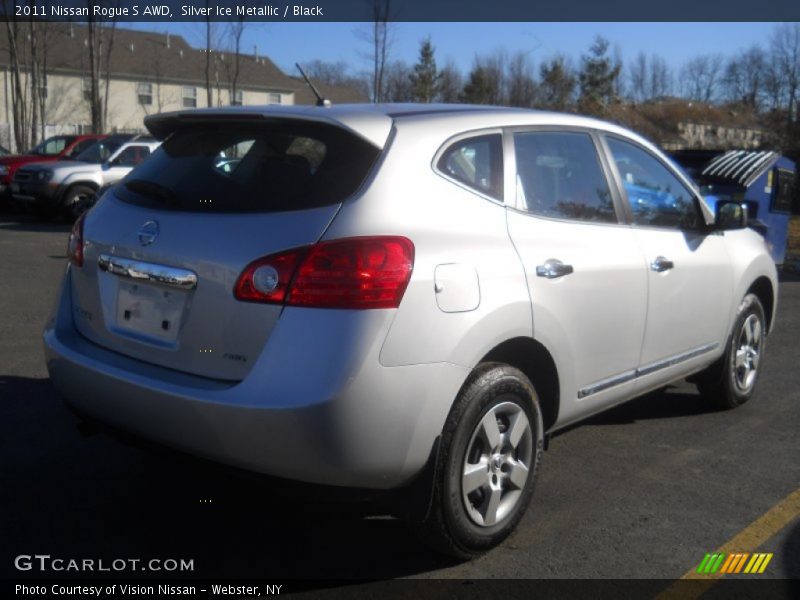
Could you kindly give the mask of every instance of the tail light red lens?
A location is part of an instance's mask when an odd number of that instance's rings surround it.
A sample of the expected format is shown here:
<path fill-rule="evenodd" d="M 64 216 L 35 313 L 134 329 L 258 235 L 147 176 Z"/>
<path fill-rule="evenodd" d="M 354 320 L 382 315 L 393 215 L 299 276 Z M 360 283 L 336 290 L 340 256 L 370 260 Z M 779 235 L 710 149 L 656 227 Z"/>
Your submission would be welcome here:
<path fill-rule="evenodd" d="M 83 234 L 85 217 L 86 213 L 83 213 L 75 222 L 70 233 L 67 250 L 67 255 L 70 262 L 77 267 L 82 267 L 84 258 L 84 245 Z"/>
<path fill-rule="evenodd" d="M 283 303 L 298 263 L 307 252 L 307 247 L 280 254 L 264 257 L 249 264 L 238 278 L 235 288 L 234 294 L 237 299 L 245 301 L 273 303 Z"/>
<path fill-rule="evenodd" d="M 396 308 L 402 299 L 413 269 L 414 249 L 412 242 L 406 238 L 393 236 L 351 238 L 319 243 L 310 247 L 262 258 L 248 265 L 240 276 L 235 289 L 235 298 L 248 301 L 279 303 L 294 306 L 357 309 L 384 308 Z"/>

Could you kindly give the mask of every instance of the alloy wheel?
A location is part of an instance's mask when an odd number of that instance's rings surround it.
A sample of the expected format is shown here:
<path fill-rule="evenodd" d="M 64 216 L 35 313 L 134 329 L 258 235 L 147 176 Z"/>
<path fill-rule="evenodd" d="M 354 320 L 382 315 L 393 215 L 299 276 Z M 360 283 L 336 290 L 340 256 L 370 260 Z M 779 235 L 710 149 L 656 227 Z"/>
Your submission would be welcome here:
<path fill-rule="evenodd" d="M 467 447 L 462 469 L 462 495 L 467 514 L 474 523 L 483 527 L 496 525 L 509 515 L 518 502 L 529 476 L 533 450 L 533 436 L 529 420 L 524 410 L 515 402 L 508 401 L 499 403 L 490 408 L 476 426 Z"/>

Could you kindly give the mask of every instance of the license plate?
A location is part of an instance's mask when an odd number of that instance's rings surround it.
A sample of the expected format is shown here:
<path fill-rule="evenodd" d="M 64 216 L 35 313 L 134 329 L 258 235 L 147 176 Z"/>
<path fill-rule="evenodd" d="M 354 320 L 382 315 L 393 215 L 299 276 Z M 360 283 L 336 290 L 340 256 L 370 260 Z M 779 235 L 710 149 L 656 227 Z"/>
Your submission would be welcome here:
<path fill-rule="evenodd" d="M 118 328 L 143 336 L 155 338 L 162 341 L 172 342 L 177 339 L 186 299 L 186 292 L 182 291 L 165 289 L 157 286 L 136 283 L 120 282 L 118 290 L 117 301 L 116 321 Z"/>

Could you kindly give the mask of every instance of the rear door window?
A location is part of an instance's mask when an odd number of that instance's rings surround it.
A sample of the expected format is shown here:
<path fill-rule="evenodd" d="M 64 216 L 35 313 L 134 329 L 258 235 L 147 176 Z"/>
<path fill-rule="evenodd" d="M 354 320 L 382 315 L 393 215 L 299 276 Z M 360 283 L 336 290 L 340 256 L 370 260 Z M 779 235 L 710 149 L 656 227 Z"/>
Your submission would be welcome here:
<path fill-rule="evenodd" d="M 553 218 L 610 223 L 618 222 L 609 185 L 602 169 L 594 142 L 589 134 L 581 132 L 561 132 L 539 131 L 515 133 L 514 137 L 517 172 L 517 207 L 533 214 Z"/>
<path fill-rule="evenodd" d="M 501 201 L 503 197 L 503 184 L 502 138 L 500 134 L 488 134 L 461 140 L 448 147 L 437 162 L 437 169 L 447 176 L 475 190 Z"/>
<path fill-rule="evenodd" d="M 339 203 L 356 192 L 381 151 L 361 138 L 338 127 L 314 123 L 280 122 L 272 124 L 208 124 L 188 126 L 173 133 L 148 160 L 123 180 L 115 192 L 124 202 L 182 211 L 261 212 L 300 210 Z"/>
<path fill-rule="evenodd" d="M 129 146 L 120 152 L 113 162 L 115 166 L 134 167 L 138 165 L 148 157 L 150 153 L 150 148 L 147 146 Z"/>

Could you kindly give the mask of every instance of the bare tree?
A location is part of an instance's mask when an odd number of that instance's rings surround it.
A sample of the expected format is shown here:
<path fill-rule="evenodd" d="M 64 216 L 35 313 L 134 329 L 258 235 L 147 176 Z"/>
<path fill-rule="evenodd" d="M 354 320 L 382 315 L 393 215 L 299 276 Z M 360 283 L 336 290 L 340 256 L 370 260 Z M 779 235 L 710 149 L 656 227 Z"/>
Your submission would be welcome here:
<path fill-rule="evenodd" d="M 229 42 L 228 45 L 231 57 L 223 63 L 225 67 L 230 97 L 230 104 L 236 104 L 240 102 L 237 100 L 239 79 L 241 68 L 241 45 L 246 23 L 242 18 L 229 24 L 228 31 Z"/>
<path fill-rule="evenodd" d="M 11 97 L 14 139 L 17 151 L 23 151 L 29 147 L 29 118 L 26 87 L 23 83 L 22 74 L 22 67 L 25 58 L 23 55 L 24 49 L 20 42 L 24 34 L 23 30 L 24 26 L 15 20 L 6 20 L 5 22 L 8 38 L 8 47 L 11 82 Z M 13 13 L 13 8 L 6 2 L 5 7 L 7 15 Z"/>
<path fill-rule="evenodd" d="M 411 68 L 403 61 L 393 61 L 385 66 L 385 80 L 383 101 L 390 102 L 410 102 L 414 100 L 414 88 L 410 77 L 413 72 Z"/>
<path fill-rule="evenodd" d="M 708 54 L 698 56 L 687 62 L 681 70 L 681 77 L 684 96 L 692 100 L 708 103 L 716 99 L 721 78 L 721 70 L 724 58 L 720 55 Z"/>
<path fill-rule="evenodd" d="M 452 59 L 448 59 L 445 65 L 440 72 L 441 76 L 440 83 L 438 101 L 446 103 L 454 103 L 459 101 L 460 96 L 463 86 L 463 78 L 460 71 Z"/>
<path fill-rule="evenodd" d="M 391 0 L 372 0 L 370 8 L 371 23 L 367 32 L 360 32 L 359 36 L 369 44 L 370 50 L 366 57 L 371 61 L 371 98 L 374 103 L 385 101 L 386 68 L 389 61 L 389 55 L 392 42 L 392 36 L 391 21 L 393 16 L 391 4 Z"/>
<path fill-rule="evenodd" d="M 660 56 L 653 54 L 650 58 L 650 67 L 648 91 L 650 99 L 662 98 L 671 94 L 673 86 L 671 71 L 666 61 Z"/>
<path fill-rule="evenodd" d="M 767 60 L 764 52 L 760 46 L 755 45 L 743 51 L 728 59 L 721 82 L 725 97 L 728 101 L 743 104 L 757 110 L 760 105 L 760 99 L 764 86 L 765 72 L 767 68 Z"/>
<path fill-rule="evenodd" d="M 328 62 L 317 59 L 303 64 L 303 69 L 308 76 L 312 81 L 330 85 L 347 85 L 352 78 L 349 72 L 348 64 L 344 61 L 332 62 Z"/>
<path fill-rule="evenodd" d="M 102 0 L 87 0 L 89 11 L 87 22 L 88 69 L 89 88 L 87 92 L 91 122 L 91 128 L 94 133 L 101 133 L 105 132 L 107 122 L 111 72 L 111 62 L 116 24 L 115 20 L 105 24 L 95 19 L 93 15 L 93 7 L 103 5 Z M 120 5 L 118 0 L 113 6 Z"/>
<path fill-rule="evenodd" d="M 526 52 L 518 52 L 509 60 L 507 72 L 508 104 L 512 106 L 525 107 L 533 107 L 536 101 L 537 88 L 533 73 L 533 66 Z"/>
<path fill-rule="evenodd" d="M 643 52 L 639 52 L 629 66 L 628 72 L 629 86 L 629 96 L 633 101 L 642 102 L 648 99 L 648 95 L 647 91 L 649 75 L 649 66 L 646 54 Z"/>
<path fill-rule="evenodd" d="M 213 49 L 212 44 L 212 22 L 210 16 L 206 17 L 205 30 L 205 82 L 207 101 L 207 106 L 211 107 L 213 104 L 211 79 L 212 53 Z M 206 0 L 206 8 L 209 9 L 209 0 Z"/>
<path fill-rule="evenodd" d="M 800 23 L 784 23 L 777 26 L 773 32 L 770 42 L 770 47 L 773 63 L 776 69 L 776 74 L 780 74 L 780 87 L 781 105 L 786 111 L 787 122 L 791 124 L 798 120 L 798 95 L 800 91 Z"/>

